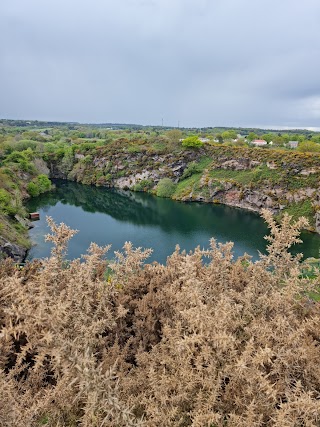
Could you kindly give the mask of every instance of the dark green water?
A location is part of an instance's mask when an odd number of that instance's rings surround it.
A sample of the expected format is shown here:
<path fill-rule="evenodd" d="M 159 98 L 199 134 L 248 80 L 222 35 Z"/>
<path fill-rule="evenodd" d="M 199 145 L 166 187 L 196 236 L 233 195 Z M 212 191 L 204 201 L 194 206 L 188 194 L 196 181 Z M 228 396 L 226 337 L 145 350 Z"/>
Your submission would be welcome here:
<path fill-rule="evenodd" d="M 49 256 L 51 245 L 44 242 L 44 235 L 49 232 L 45 218 L 48 214 L 58 223 L 63 222 L 80 232 L 69 243 L 68 259 L 76 258 L 85 253 L 90 243 L 95 242 L 100 245 L 113 244 L 108 256 L 112 258 L 114 250 L 120 250 L 125 241 L 131 241 L 135 247 L 153 248 L 154 252 L 149 260 L 165 263 L 167 256 L 173 252 L 176 244 L 188 251 L 198 246 L 207 248 L 212 236 L 220 242 L 234 241 L 234 257 L 242 255 L 246 252 L 257 259 L 259 250 L 264 253 L 266 243 L 262 236 L 267 235 L 267 228 L 262 219 L 255 213 L 220 205 L 192 203 L 182 203 L 156 197 L 143 193 L 135 193 L 127 191 L 117 191 L 62 181 L 56 181 L 56 190 L 33 199 L 27 205 L 28 210 L 40 212 L 40 221 L 34 222 L 35 227 L 29 232 L 34 245 L 29 254 L 29 259 Z M 303 237 L 304 243 L 295 247 L 295 252 L 303 252 L 306 257 L 319 257 L 320 235 L 304 232 Z"/>

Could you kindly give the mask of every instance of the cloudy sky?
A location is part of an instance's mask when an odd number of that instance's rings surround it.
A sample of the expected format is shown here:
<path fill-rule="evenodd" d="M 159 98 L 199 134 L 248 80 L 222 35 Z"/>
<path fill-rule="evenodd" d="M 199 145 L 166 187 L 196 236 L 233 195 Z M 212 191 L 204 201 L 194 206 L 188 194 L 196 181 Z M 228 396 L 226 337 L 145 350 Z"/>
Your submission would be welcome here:
<path fill-rule="evenodd" d="M 89 122 L 108 122 L 150 124 L 161 124 L 177 126 L 200 126 L 319 127 L 320 120 L 320 0 L 59 0 L 0 0 L 0 118 L 10 118 Z"/>

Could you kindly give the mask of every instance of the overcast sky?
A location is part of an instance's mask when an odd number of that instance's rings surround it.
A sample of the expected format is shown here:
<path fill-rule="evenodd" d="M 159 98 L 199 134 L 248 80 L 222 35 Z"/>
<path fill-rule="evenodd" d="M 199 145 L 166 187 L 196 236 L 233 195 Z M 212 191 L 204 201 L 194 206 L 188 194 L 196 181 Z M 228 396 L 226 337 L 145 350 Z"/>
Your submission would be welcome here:
<path fill-rule="evenodd" d="M 0 0 L 0 118 L 10 118 L 87 122 L 107 122 L 149 124 L 162 124 L 176 126 L 197 126 L 320 127 L 320 0 L 89 0 Z"/>

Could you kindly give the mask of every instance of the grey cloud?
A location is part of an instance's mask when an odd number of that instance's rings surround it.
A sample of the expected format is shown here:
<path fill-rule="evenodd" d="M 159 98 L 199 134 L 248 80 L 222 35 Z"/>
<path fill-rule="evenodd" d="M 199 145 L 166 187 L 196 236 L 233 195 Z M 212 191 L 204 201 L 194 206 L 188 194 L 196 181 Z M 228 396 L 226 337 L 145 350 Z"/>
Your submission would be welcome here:
<path fill-rule="evenodd" d="M 167 125 L 176 125 L 178 121 L 185 126 L 246 125 L 309 126 L 318 126 L 320 117 L 318 103 L 320 88 L 317 70 L 320 64 L 320 32 L 318 24 L 320 16 L 320 3 L 315 0 L 284 0 L 280 2 L 273 0 L 123 0 L 114 1 L 104 0 L 48 0 L 44 2 L 40 0 L 3 0 L 0 12 L 0 37 L 2 41 L 0 49 L 0 117 L 107 122 L 132 122 L 146 124 L 160 124 L 163 117 Z"/>

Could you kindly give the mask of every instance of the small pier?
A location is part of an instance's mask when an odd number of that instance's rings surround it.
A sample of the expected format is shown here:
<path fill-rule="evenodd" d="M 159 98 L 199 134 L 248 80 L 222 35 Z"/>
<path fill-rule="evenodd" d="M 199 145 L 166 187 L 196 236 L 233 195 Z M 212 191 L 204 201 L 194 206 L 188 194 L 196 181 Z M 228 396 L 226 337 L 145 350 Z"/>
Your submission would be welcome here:
<path fill-rule="evenodd" d="M 29 216 L 30 220 L 35 221 L 40 219 L 40 214 L 37 212 L 31 212 L 33 213 L 29 213 Z"/>

